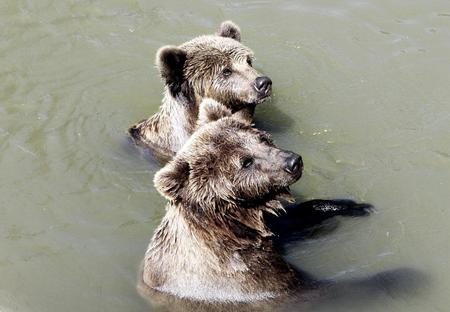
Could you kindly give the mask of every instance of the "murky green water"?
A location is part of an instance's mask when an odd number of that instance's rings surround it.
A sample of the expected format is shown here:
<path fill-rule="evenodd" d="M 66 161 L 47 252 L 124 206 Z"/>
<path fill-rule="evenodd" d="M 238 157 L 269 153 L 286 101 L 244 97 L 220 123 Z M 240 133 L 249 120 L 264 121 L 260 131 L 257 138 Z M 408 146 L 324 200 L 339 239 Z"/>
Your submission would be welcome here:
<path fill-rule="evenodd" d="M 191 1 L 188 7 L 180 1 L 55 1 L 24 1 L 2 0 L 0 7 L 0 311 L 50 312 L 59 311 L 148 311 L 147 304 L 136 294 L 135 283 L 139 263 L 154 229 L 163 214 L 164 201 L 152 187 L 152 177 L 158 167 L 127 142 L 125 131 L 129 125 L 155 111 L 160 104 L 162 85 L 153 64 L 154 54 L 159 46 L 184 42 L 195 35 L 213 32 L 221 21 L 231 18 L 242 27 L 244 43 L 256 51 L 256 66 L 274 80 L 274 98 L 257 109 L 257 125 L 272 132 L 278 145 L 299 152 L 304 157 L 306 168 L 304 178 L 292 189 L 306 198 L 352 198 L 373 203 L 378 212 L 366 219 L 342 219 L 339 228 L 328 235 L 290 246 L 288 259 L 319 277 L 352 278 L 400 267 L 415 267 L 431 276 L 431 283 L 414 296 L 395 296 L 370 307 L 369 311 L 449 311 L 450 275 L 450 7 L 449 1 L 331 1 Z"/>

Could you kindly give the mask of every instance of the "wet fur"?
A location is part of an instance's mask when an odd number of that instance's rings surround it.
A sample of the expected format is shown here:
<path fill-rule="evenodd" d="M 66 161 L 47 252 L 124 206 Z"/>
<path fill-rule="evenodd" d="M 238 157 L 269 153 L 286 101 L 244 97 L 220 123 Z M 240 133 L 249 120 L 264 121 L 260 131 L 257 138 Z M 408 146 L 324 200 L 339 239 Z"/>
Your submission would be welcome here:
<path fill-rule="evenodd" d="M 143 280 L 150 288 L 179 297 L 203 301 L 236 302 L 252 302 L 280 297 L 300 288 L 304 289 L 316 287 L 316 282 L 303 277 L 286 262 L 276 250 L 273 244 L 273 234 L 267 226 L 264 217 L 264 213 L 281 213 L 283 209 L 277 198 L 285 193 L 285 186 L 282 181 L 291 181 L 291 177 L 276 170 L 267 172 L 264 176 L 257 172 L 261 177 L 259 182 L 253 181 L 253 177 L 239 181 L 235 180 L 237 155 L 242 144 L 257 144 L 262 133 L 239 120 L 231 117 L 225 117 L 216 122 L 207 124 L 196 131 L 186 144 L 177 154 L 174 159 L 155 175 L 155 187 L 170 201 L 166 207 L 167 212 L 156 232 L 147 250 L 144 263 Z M 274 154 L 284 152 L 271 146 L 264 146 Z M 254 140 L 247 143 L 238 140 L 247 140 L 252 136 Z M 278 165 L 272 162 L 268 168 Z M 235 155 L 234 160 L 226 154 Z"/>
<path fill-rule="evenodd" d="M 239 28 L 234 23 L 227 21 L 222 24 L 216 34 L 197 37 L 179 46 L 164 46 L 157 52 L 156 63 L 165 84 L 165 90 L 162 104 L 158 112 L 149 118 L 129 127 L 129 133 L 135 142 L 141 145 L 149 147 L 162 156 L 171 157 L 179 150 L 196 128 L 199 103 L 206 97 L 216 99 L 229 108 L 233 112 L 242 111 L 242 115 L 248 120 L 252 119 L 256 104 L 263 101 L 254 89 L 254 81 L 260 74 L 246 63 L 253 58 L 253 52 L 240 43 L 241 36 Z M 221 71 L 225 68 L 233 69 L 233 75 L 226 78 L 221 76 Z"/>
<path fill-rule="evenodd" d="M 175 158 L 155 175 L 155 185 L 160 193 L 168 199 L 166 214 L 154 235 L 146 253 L 138 291 L 153 303 L 159 302 L 164 306 L 170 306 L 171 311 L 265 311 L 277 309 L 288 311 L 294 306 L 303 309 L 319 304 L 331 304 L 345 300 L 356 294 L 361 302 L 377 298 L 417 287 L 425 278 L 416 271 L 404 269 L 381 273 L 370 278 L 336 283 L 318 280 L 287 263 L 281 256 L 280 246 L 296 232 L 296 239 L 308 234 L 308 230 L 325 220 L 335 216 L 366 216 L 374 209 L 369 204 L 359 204 L 349 200 L 317 200 L 285 206 L 279 201 L 292 200 L 285 186 L 264 185 L 264 183 L 240 180 L 243 188 L 251 188 L 248 193 L 230 183 L 237 170 L 225 164 L 232 164 L 241 144 L 249 144 L 249 148 L 258 150 L 251 138 L 263 134 L 228 109 L 222 110 L 220 104 L 213 100 L 207 99 L 202 102 L 199 117 L 199 129 L 188 141 Z M 249 142 L 238 142 L 238 133 L 247 133 Z"/>

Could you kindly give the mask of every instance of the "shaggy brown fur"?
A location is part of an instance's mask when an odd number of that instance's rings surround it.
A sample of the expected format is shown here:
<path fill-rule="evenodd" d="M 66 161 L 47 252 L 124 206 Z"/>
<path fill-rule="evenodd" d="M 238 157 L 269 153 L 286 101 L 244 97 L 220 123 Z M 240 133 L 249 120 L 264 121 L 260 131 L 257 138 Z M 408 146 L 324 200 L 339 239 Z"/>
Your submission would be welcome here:
<path fill-rule="evenodd" d="M 155 185 L 159 192 L 169 200 L 166 214 L 151 240 L 143 262 L 143 269 L 138 286 L 140 293 L 153 305 L 162 305 L 172 311 L 212 311 L 216 312 L 235 311 L 303 311 L 309 307 L 322 304 L 333 306 L 345 302 L 356 303 L 366 307 L 370 300 L 403 293 L 416 289 L 425 280 L 420 272 L 404 269 L 382 272 L 370 278 L 336 283 L 316 280 L 285 262 L 272 242 L 274 237 L 262 214 L 277 214 L 284 210 L 279 200 L 291 199 L 286 188 L 301 177 L 302 165 L 300 157 L 293 153 L 281 150 L 274 146 L 268 134 L 253 128 L 240 116 L 211 99 L 204 99 L 200 106 L 199 123 L 200 127 L 171 161 L 155 175 Z M 351 201 L 334 201 L 316 200 L 298 205 L 301 219 L 326 219 L 341 211 L 340 215 L 358 216 L 367 215 L 370 205 L 358 204 Z"/>
<path fill-rule="evenodd" d="M 256 106 L 271 94 L 271 81 L 263 87 L 258 88 L 257 79 L 267 78 L 260 75 L 252 66 L 253 52 L 239 42 L 241 37 L 239 28 L 233 22 L 228 21 L 221 24 L 217 34 L 197 37 L 177 47 L 173 46 L 162 47 L 158 52 L 156 58 L 156 63 L 165 84 L 165 95 L 159 111 L 151 117 L 132 126 L 129 130 L 130 135 L 136 142 L 150 147 L 160 155 L 172 157 L 187 140 L 196 127 L 199 103 L 206 97 L 212 98 L 219 101 L 226 106 L 233 112 L 240 111 L 247 120 L 251 120 Z"/>
<path fill-rule="evenodd" d="M 147 251 L 144 262 L 143 282 L 151 288 L 183 298 L 210 301 L 250 302 L 278 297 L 300 287 L 309 287 L 308 282 L 299 278 L 298 273 L 273 249 L 272 234 L 264 222 L 263 212 L 277 213 L 284 208 L 278 200 L 287 194 L 287 187 L 301 177 L 301 161 L 298 155 L 275 148 L 267 133 L 255 129 L 241 119 L 225 117 L 217 121 L 206 124 L 196 131 L 171 162 L 155 175 L 155 185 L 160 193 L 169 200 L 166 215 L 156 231 Z M 209 111 L 199 115 L 217 117 L 217 102 L 206 100 L 203 104 Z M 293 156 L 299 163 L 289 171 L 289 161 Z"/>

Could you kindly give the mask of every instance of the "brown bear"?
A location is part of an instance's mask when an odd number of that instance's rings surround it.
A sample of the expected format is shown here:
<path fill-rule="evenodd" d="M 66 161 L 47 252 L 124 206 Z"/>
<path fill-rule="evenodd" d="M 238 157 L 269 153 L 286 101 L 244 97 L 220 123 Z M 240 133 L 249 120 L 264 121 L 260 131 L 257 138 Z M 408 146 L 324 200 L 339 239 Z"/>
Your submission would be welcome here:
<path fill-rule="evenodd" d="M 199 105 L 203 98 L 208 97 L 217 100 L 230 109 L 233 113 L 239 111 L 245 119 L 251 120 L 256 105 L 264 101 L 271 93 L 272 81 L 267 77 L 262 75 L 252 67 L 253 52 L 241 43 L 241 33 L 239 27 L 230 21 L 222 23 L 216 34 L 199 36 L 179 46 L 165 46 L 159 49 L 156 56 L 156 63 L 165 84 L 165 94 L 159 111 L 151 117 L 132 126 L 129 130 L 130 135 L 136 142 L 152 148 L 158 155 L 164 158 L 171 158 L 182 146 L 193 132 L 196 126 Z"/>
<path fill-rule="evenodd" d="M 272 233 L 263 220 L 263 212 L 279 213 L 283 208 L 279 200 L 286 192 L 286 188 L 300 178 L 302 171 L 302 161 L 299 155 L 275 147 L 267 133 L 255 129 L 238 118 L 225 117 L 215 122 L 207 123 L 198 129 L 178 152 L 173 160 L 156 174 L 154 180 L 157 190 L 169 200 L 166 215 L 157 229 L 145 255 L 143 275 L 143 282 L 151 288 L 180 297 L 206 301 L 218 301 L 247 302 L 277 297 L 299 287 L 303 282 L 298 279 L 296 271 L 274 250 L 271 239 Z M 215 110 L 214 101 L 204 101 L 212 110 L 199 116 L 206 119 L 218 117 Z"/>
<path fill-rule="evenodd" d="M 320 281 L 293 267 L 283 259 L 274 241 L 275 236 L 266 219 L 267 214 L 279 215 L 285 213 L 281 201 L 292 199 L 287 188 L 301 177 L 303 165 L 301 157 L 294 153 L 277 148 L 267 133 L 252 128 L 246 119 L 211 99 L 204 99 L 200 106 L 198 129 L 170 162 L 157 172 L 154 178 L 156 189 L 170 201 L 166 207 L 166 214 L 155 232 L 146 252 L 138 288 L 141 294 L 154 305 L 162 305 L 170 311 L 281 311 L 303 310 L 308 307 L 360 304 L 365 307 L 369 302 L 411 290 L 424 280 L 422 275 L 412 270 L 406 269 L 380 273 L 370 278 L 342 282 Z M 288 217 L 275 232 L 277 237 L 281 234 L 280 229 L 287 230 L 297 216 L 301 229 L 336 215 L 366 216 L 372 208 L 367 204 L 357 204 L 352 201 L 314 200 L 296 206 L 297 213 Z"/>

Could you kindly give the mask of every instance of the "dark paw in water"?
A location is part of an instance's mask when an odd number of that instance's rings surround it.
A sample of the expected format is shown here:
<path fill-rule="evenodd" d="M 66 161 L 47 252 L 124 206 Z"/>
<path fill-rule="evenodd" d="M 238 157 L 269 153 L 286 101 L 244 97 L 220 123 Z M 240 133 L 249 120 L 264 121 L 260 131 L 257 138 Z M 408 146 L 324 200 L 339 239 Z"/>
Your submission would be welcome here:
<path fill-rule="evenodd" d="M 284 242 L 292 240 L 297 240 L 301 237 L 308 237 L 312 235 L 316 235 L 318 229 L 322 230 L 325 229 L 324 225 L 329 228 L 330 223 L 325 224 L 324 221 L 340 216 L 347 217 L 360 217 L 370 215 L 374 210 L 373 205 L 366 203 L 358 203 L 352 200 L 344 199 L 327 200 L 321 199 L 315 199 L 298 204 L 297 203 L 286 206 L 286 214 L 275 217 L 266 214 L 265 219 L 272 232 L 279 236 L 279 240 Z"/>
<path fill-rule="evenodd" d="M 302 207 L 304 209 L 309 209 L 313 211 L 318 212 L 332 216 L 352 216 L 357 217 L 362 216 L 366 216 L 373 212 L 374 208 L 371 204 L 365 203 L 358 203 L 352 200 L 344 199 L 339 199 L 335 200 L 313 200 L 303 203 L 298 207 Z"/>
<path fill-rule="evenodd" d="M 374 206 L 368 203 L 358 203 L 352 200 L 336 200 L 336 204 L 340 206 L 341 206 L 340 212 L 341 215 L 346 216 L 358 217 L 363 216 L 367 216 L 374 212 L 375 211 Z"/>

